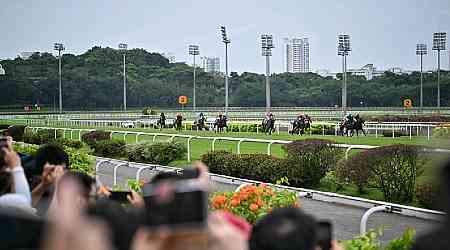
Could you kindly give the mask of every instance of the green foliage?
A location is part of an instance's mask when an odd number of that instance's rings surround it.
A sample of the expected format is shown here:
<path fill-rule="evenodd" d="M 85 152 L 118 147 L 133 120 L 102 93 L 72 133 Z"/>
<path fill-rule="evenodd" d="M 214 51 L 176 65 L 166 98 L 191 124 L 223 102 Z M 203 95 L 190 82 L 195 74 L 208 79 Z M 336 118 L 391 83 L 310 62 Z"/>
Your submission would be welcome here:
<path fill-rule="evenodd" d="M 59 138 L 55 140 L 51 140 L 47 143 L 57 144 L 58 145 L 67 147 L 76 149 L 80 149 L 83 147 L 83 143 L 80 141 L 72 140 L 63 138 Z"/>
<path fill-rule="evenodd" d="M 157 112 L 150 107 L 147 107 L 143 109 L 142 114 L 145 115 L 157 115 Z"/>
<path fill-rule="evenodd" d="M 441 127 L 437 127 L 433 129 L 433 137 L 438 138 L 449 138 L 450 140 L 450 127 L 443 126 Z"/>
<path fill-rule="evenodd" d="M 140 181 L 133 179 L 128 179 L 127 181 L 127 185 L 129 189 L 139 193 L 143 192 L 142 191 L 142 187 L 144 183 Z"/>
<path fill-rule="evenodd" d="M 111 138 L 111 132 L 96 130 L 97 131 L 93 131 L 83 134 L 81 138 L 82 141 L 91 147 L 93 147 L 96 142 L 99 141 L 106 140 L 110 140 Z"/>
<path fill-rule="evenodd" d="M 414 237 L 416 234 L 415 230 L 410 228 L 405 231 L 401 237 L 396 238 L 389 242 L 389 243 L 385 248 L 385 250 L 408 250 L 412 249 L 414 241 Z"/>
<path fill-rule="evenodd" d="M 96 174 L 92 164 L 93 160 L 92 156 L 88 155 L 88 154 L 76 149 L 64 146 L 63 145 L 64 150 L 68 155 L 70 164 L 69 168 L 72 170 L 79 171 L 92 175 Z M 14 149 L 18 152 L 29 155 L 34 156 L 39 148 L 39 146 L 35 145 L 29 145 L 23 146 L 19 144 L 15 144 Z"/>
<path fill-rule="evenodd" d="M 126 155 L 125 146 L 126 145 L 125 141 L 121 140 L 114 139 L 112 140 L 104 140 L 96 142 L 93 146 L 95 156 L 96 155 L 97 156 L 114 158 L 118 158 L 122 157 Z"/>
<path fill-rule="evenodd" d="M 187 151 L 186 147 L 182 144 L 178 143 L 158 143 L 142 142 L 137 144 L 129 145 L 126 148 L 127 155 L 129 160 L 134 162 L 149 163 L 164 165 L 166 165 L 175 160 L 182 159 L 185 155 Z"/>
<path fill-rule="evenodd" d="M 346 241 L 343 242 L 344 248 L 346 250 L 377 250 L 381 249 L 381 242 L 377 239 L 382 235 L 382 231 L 381 229 L 376 231 L 372 230 L 363 235 L 358 236 L 350 240 Z"/>
<path fill-rule="evenodd" d="M 28 130 L 24 133 L 23 138 L 23 142 L 31 144 L 39 145 L 48 143 L 55 142 L 55 140 L 62 137 L 62 131 L 58 130 L 50 129 L 45 129 L 40 130 L 36 131 L 38 132 L 33 132 L 30 130 Z M 56 137 L 55 139 L 55 135 L 56 133 Z"/>
<path fill-rule="evenodd" d="M 352 157 L 343 164 L 339 166 L 338 171 L 339 179 L 354 183 L 361 191 L 369 182 L 374 185 L 378 185 L 382 192 L 386 201 L 393 202 L 407 203 L 413 200 L 415 191 L 416 179 L 420 172 L 418 161 L 418 149 L 416 146 L 404 145 L 400 145 L 385 146 L 360 152 L 356 155 Z"/>
<path fill-rule="evenodd" d="M 311 139 L 299 140 L 283 146 L 287 154 L 285 161 L 290 170 L 284 175 L 289 177 L 291 184 L 295 186 L 312 188 L 318 186 L 321 179 L 325 176 L 327 172 L 336 168 L 336 164 L 343 155 L 343 151 L 340 149 L 332 146 L 335 142 L 329 140 Z"/>
<path fill-rule="evenodd" d="M 320 180 L 320 187 L 328 191 L 335 192 L 339 192 L 337 191 L 343 190 L 345 183 L 341 182 L 337 177 L 336 175 L 336 171 L 332 171 L 334 170 L 327 172 L 325 176 Z"/>
<path fill-rule="evenodd" d="M 64 69 L 63 80 L 65 88 L 64 95 L 65 107 L 69 109 L 121 109 L 122 73 L 121 52 L 115 49 L 96 46 L 79 55 L 63 54 Z M 182 63 L 170 64 L 168 60 L 158 53 L 150 53 L 142 49 L 127 50 L 128 102 L 129 107 L 178 107 L 177 96 L 192 92 L 192 67 Z M 26 60 L 18 58 L 11 60 L 4 60 L 0 62 L 6 70 L 6 75 L 0 78 L 0 85 L 4 87 L 0 95 L 0 105 L 17 106 L 29 105 L 31 101 L 38 99 L 48 107 L 52 103 L 58 81 L 57 67 L 55 67 L 56 57 L 49 53 L 39 53 Z M 273 75 L 272 82 L 274 89 L 272 96 L 273 106 L 312 106 L 331 107 L 340 103 L 340 80 L 329 77 L 322 77 L 313 73 L 283 73 Z M 409 75 L 399 75 L 388 73 L 369 81 L 357 76 L 348 76 L 349 98 L 349 106 L 357 107 L 362 99 L 367 106 L 402 106 L 402 100 L 407 96 L 416 103 L 419 98 L 420 74 L 415 72 Z M 264 75 L 246 72 L 241 74 L 234 73 L 230 76 L 231 87 L 230 106 L 257 106 L 261 107 L 265 106 L 264 83 Z M 198 70 L 197 79 L 198 95 L 197 106 L 223 106 L 224 85 L 223 76 Z M 427 74 L 424 83 L 424 106 L 432 106 L 435 100 L 431 94 L 435 87 L 437 73 Z M 450 103 L 450 72 L 441 72 L 442 103 Z"/>
<path fill-rule="evenodd" d="M 435 185 L 434 185 L 430 183 L 425 183 L 421 184 L 418 184 L 416 188 L 416 197 L 419 204 L 425 208 L 430 209 L 436 209 L 438 198 L 439 200 L 438 189 Z"/>
<path fill-rule="evenodd" d="M 276 183 L 288 176 L 290 186 L 309 188 L 317 187 L 328 170 L 334 169 L 335 163 L 340 157 L 342 151 L 331 147 L 328 141 L 320 141 L 310 140 L 305 142 L 294 142 L 286 146 L 287 156 L 285 159 L 280 159 L 263 154 L 243 154 L 239 155 L 221 151 L 210 152 L 202 156 L 202 161 L 209 166 L 211 172 L 213 173 L 260 181 L 265 182 Z"/>

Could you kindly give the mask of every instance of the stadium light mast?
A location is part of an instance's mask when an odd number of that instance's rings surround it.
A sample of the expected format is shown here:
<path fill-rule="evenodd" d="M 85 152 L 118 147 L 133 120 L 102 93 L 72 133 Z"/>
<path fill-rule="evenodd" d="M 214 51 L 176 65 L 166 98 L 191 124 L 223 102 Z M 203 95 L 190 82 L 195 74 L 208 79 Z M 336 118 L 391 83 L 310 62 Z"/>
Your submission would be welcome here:
<path fill-rule="evenodd" d="M 273 41 L 273 36 L 268 34 L 261 35 L 262 56 L 266 56 L 266 111 L 269 112 L 271 108 L 271 95 L 270 76 L 270 56 L 272 56 L 272 49 L 274 48 Z"/>
<path fill-rule="evenodd" d="M 225 45 L 225 115 L 228 115 L 229 102 L 228 97 L 229 99 L 229 88 L 228 69 L 228 44 L 232 43 L 231 42 L 229 38 L 227 37 L 226 28 L 225 26 L 221 26 L 221 29 L 222 41 Z"/>
<path fill-rule="evenodd" d="M 343 76 L 342 97 L 342 111 L 344 115 L 345 116 L 347 112 L 347 57 L 351 49 L 350 36 L 345 34 L 343 34 L 338 36 L 338 56 L 342 56 L 343 62 Z"/>
<path fill-rule="evenodd" d="M 196 110 L 196 60 L 196 56 L 200 54 L 198 45 L 189 45 L 189 55 L 192 55 L 193 57 L 193 68 L 194 66 L 193 73 L 193 107 L 194 113 Z"/>
<path fill-rule="evenodd" d="M 420 56 L 420 96 L 420 109 L 422 112 L 423 108 L 423 57 L 425 54 L 426 56 L 428 52 L 427 49 L 427 45 L 425 44 L 417 44 L 416 51 L 416 55 Z"/>
<path fill-rule="evenodd" d="M 61 43 L 54 43 L 54 50 L 57 51 L 58 51 L 59 69 L 59 112 L 62 113 L 62 64 L 61 59 L 62 61 L 61 52 L 65 50 L 65 48 L 63 44 Z"/>
<path fill-rule="evenodd" d="M 437 32 L 433 34 L 433 50 L 437 51 L 437 58 L 438 62 L 437 77 L 437 107 L 439 110 L 440 106 L 440 52 L 444 50 L 446 50 L 446 35 L 448 35 L 444 32 Z"/>
<path fill-rule="evenodd" d="M 120 43 L 118 46 L 119 50 L 122 51 L 123 57 L 123 110 L 126 111 L 127 109 L 127 97 L 126 78 L 126 54 L 128 46 L 128 45 L 124 43 Z"/>

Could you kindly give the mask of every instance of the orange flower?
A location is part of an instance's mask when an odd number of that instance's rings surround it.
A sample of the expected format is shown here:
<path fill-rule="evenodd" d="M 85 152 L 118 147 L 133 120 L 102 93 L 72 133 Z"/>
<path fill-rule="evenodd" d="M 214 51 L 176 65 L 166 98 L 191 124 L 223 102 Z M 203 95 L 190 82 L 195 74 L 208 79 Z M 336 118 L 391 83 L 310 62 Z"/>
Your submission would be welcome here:
<path fill-rule="evenodd" d="M 267 183 L 264 183 L 260 184 L 260 187 L 266 188 L 268 186 Z"/>
<path fill-rule="evenodd" d="M 294 208 L 299 208 L 300 206 L 300 204 L 297 200 L 293 205 Z"/>
<path fill-rule="evenodd" d="M 259 206 L 257 204 L 253 203 L 252 203 L 249 208 L 251 211 L 255 211 L 259 209 Z"/>
<path fill-rule="evenodd" d="M 227 197 L 223 195 L 219 195 L 219 196 L 214 197 L 212 204 L 215 209 L 216 207 L 216 209 L 221 207 L 226 203 Z"/>
<path fill-rule="evenodd" d="M 257 199 L 256 204 L 260 207 L 262 207 L 264 204 L 262 200 L 261 199 Z"/>
<path fill-rule="evenodd" d="M 239 205 L 240 203 L 240 201 L 237 197 L 236 199 L 232 199 L 231 204 L 231 206 L 235 207 Z"/>

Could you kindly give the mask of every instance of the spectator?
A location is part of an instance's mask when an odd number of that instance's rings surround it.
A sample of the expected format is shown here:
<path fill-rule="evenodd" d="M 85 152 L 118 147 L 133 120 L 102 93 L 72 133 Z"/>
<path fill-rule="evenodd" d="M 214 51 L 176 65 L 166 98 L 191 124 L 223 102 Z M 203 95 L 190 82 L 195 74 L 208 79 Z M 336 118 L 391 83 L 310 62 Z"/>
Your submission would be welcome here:
<path fill-rule="evenodd" d="M 449 249 L 450 245 L 450 241 L 449 237 L 450 231 L 450 219 L 449 215 L 450 211 L 450 161 L 448 161 L 442 172 L 441 177 L 441 194 L 442 195 L 438 196 L 443 198 L 439 200 L 442 202 L 440 205 L 443 211 L 447 214 L 446 218 L 444 222 L 440 227 L 425 235 L 418 237 L 413 248 L 415 250 L 444 250 Z"/>
<path fill-rule="evenodd" d="M 49 212 L 54 213 L 57 208 L 61 207 L 61 203 L 67 202 L 67 198 L 75 201 L 74 204 L 76 204 L 80 209 L 84 210 L 90 205 L 94 204 L 96 199 L 96 190 L 95 179 L 84 173 L 78 172 L 67 172 L 62 176 L 56 184 L 56 186 L 52 201 L 51 202 Z M 79 195 L 75 197 L 68 197 L 64 195 L 64 193 L 60 192 L 60 186 L 69 180 L 74 181 L 79 187 Z"/>
<path fill-rule="evenodd" d="M 42 147 L 36 152 L 35 163 L 31 172 L 32 178 L 38 176 L 38 183 L 36 184 L 34 180 L 31 181 L 35 184 L 32 193 L 32 205 L 38 209 L 38 213 L 41 215 L 45 214 L 48 208 L 49 202 L 52 198 L 55 182 L 66 172 L 69 165 L 69 158 L 66 152 L 60 147 L 56 145 L 49 144 Z"/>
<path fill-rule="evenodd" d="M 299 209 L 293 208 L 283 208 L 275 210 L 270 214 L 260 220 L 253 228 L 249 243 L 250 250 L 314 250 L 316 246 L 316 222 L 314 218 L 306 214 Z"/>
<path fill-rule="evenodd" d="M 1 152 L 1 161 L 4 165 L 0 167 L 0 207 L 19 207 L 23 209 L 27 210 L 31 212 L 31 198 L 30 189 L 24 173 L 24 170 L 21 165 L 21 161 L 19 155 L 13 150 L 11 137 L 7 137 L 6 145 L 4 147 L 0 148 Z"/>

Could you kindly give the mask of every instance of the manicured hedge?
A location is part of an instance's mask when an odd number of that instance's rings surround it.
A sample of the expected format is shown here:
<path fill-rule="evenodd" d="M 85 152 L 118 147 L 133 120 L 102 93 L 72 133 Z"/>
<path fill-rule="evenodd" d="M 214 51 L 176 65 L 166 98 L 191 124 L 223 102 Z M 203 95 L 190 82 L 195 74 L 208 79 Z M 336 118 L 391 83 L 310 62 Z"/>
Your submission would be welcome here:
<path fill-rule="evenodd" d="M 221 151 L 210 152 L 202 156 L 202 161 L 209 166 L 211 172 L 218 174 L 266 182 L 275 183 L 279 180 L 287 177 L 290 185 L 298 187 L 312 188 L 317 187 L 328 170 L 335 168 L 336 163 L 342 155 L 342 151 L 331 146 L 332 141 L 322 140 L 303 140 L 291 143 L 284 147 L 287 155 L 285 159 L 280 159 L 263 154 L 245 154 L 239 155 Z"/>
<path fill-rule="evenodd" d="M 96 142 L 106 140 L 110 140 L 111 138 L 111 132 L 96 130 L 97 131 L 92 131 L 84 134 L 82 135 L 81 140 L 88 145 L 92 147 Z"/>
<path fill-rule="evenodd" d="M 166 165 L 175 160 L 183 159 L 187 151 L 186 147 L 182 144 L 178 143 L 157 143 L 144 142 L 136 144 L 126 146 L 126 153 L 129 160 L 134 162 L 149 163 L 164 165 Z"/>
<path fill-rule="evenodd" d="M 125 147 L 126 143 L 122 140 L 112 139 L 114 140 L 104 140 L 98 141 L 92 146 L 94 155 L 104 157 L 116 158 L 120 158 L 126 156 L 126 152 Z"/>

